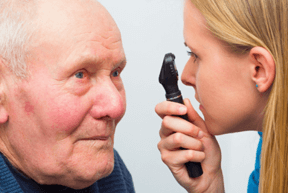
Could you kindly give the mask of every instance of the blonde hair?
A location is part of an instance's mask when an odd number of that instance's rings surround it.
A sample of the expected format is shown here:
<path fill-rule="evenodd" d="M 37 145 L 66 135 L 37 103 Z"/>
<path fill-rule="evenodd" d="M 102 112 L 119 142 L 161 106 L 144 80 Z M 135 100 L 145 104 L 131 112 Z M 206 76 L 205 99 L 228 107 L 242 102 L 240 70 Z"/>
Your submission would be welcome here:
<path fill-rule="evenodd" d="M 231 50 L 237 53 L 244 53 L 257 46 L 261 46 L 270 52 L 274 59 L 276 67 L 276 75 L 265 110 L 265 115 L 263 123 L 263 141 L 261 157 L 260 184 L 259 189 L 261 193 L 288 193 L 288 172 L 287 168 L 288 160 L 288 133 L 287 135 L 288 123 L 287 103 L 288 97 L 288 28 L 288 0 L 195 0 L 191 0 L 193 4 L 197 7 L 205 18 L 209 29 L 215 36 L 227 43 L 231 46 Z"/>

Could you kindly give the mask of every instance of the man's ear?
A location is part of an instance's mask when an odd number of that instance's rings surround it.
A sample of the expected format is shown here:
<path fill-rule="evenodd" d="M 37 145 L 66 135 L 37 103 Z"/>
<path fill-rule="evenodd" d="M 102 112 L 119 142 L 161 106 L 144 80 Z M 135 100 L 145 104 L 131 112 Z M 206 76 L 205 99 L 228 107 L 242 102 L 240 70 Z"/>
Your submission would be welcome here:
<path fill-rule="evenodd" d="M 253 47 L 250 51 L 249 56 L 251 60 L 252 79 L 254 82 L 259 92 L 266 92 L 272 85 L 275 77 L 276 69 L 275 62 L 272 55 L 271 55 L 269 51 L 262 47 Z"/>
<path fill-rule="evenodd" d="M 0 126 L 4 124 L 8 121 L 8 117 L 9 117 L 7 112 L 5 108 L 1 103 L 0 106 Z"/>
<path fill-rule="evenodd" d="M 3 60 L 2 59 L 0 55 L 0 73 L 3 73 L 1 74 L 0 75 L 0 126 L 4 124 L 8 121 L 9 118 L 8 113 L 6 107 L 7 109 L 6 102 L 6 95 L 5 90 L 6 92 L 4 78 L 3 72 L 5 71 L 6 67 Z"/>
<path fill-rule="evenodd" d="M 7 107 L 6 104 L 6 96 L 3 88 L 1 87 L 3 87 L 3 83 L 0 82 L 0 126 L 4 124 L 8 121 L 8 116 L 9 118 L 8 113 L 6 107 Z"/>

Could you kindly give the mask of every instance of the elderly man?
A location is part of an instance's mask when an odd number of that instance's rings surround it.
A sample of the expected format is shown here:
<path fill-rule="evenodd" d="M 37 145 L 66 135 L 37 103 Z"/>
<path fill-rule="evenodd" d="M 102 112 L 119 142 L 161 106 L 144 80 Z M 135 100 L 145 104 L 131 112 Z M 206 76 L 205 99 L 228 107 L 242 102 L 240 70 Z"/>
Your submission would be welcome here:
<path fill-rule="evenodd" d="M 113 149 L 114 135 L 116 126 L 123 116 L 126 108 L 125 92 L 120 75 L 126 63 L 119 30 L 112 18 L 102 5 L 95 0 L 1 0 L 0 5 L 0 106 L 0 192 L 112 192 L 135 192 L 131 176 L 117 152 Z"/>

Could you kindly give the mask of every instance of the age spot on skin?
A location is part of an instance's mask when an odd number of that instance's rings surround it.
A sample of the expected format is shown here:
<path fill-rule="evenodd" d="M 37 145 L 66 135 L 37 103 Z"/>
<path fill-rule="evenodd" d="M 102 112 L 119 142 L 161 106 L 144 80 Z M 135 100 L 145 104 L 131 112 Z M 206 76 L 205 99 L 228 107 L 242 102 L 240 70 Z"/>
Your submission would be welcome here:
<path fill-rule="evenodd" d="M 34 107 L 28 102 L 26 102 L 25 105 L 25 111 L 28 115 L 29 114 L 34 112 Z"/>

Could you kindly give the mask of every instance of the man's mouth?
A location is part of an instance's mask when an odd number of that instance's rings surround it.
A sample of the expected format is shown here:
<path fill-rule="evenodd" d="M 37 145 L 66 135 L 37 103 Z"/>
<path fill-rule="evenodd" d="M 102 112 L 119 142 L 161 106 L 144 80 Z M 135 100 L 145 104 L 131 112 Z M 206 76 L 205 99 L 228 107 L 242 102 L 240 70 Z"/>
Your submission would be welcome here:
<path fill-rule="evenodd" d="M 97 140 L 104 141 L 108 140 L 111 136 L 112 135 L 108 135 L 106 136 L 95 136 L 82 139 L 83 140 Z"/>

